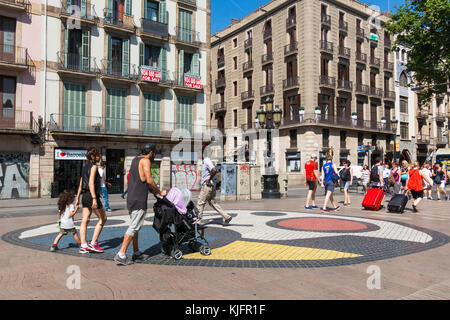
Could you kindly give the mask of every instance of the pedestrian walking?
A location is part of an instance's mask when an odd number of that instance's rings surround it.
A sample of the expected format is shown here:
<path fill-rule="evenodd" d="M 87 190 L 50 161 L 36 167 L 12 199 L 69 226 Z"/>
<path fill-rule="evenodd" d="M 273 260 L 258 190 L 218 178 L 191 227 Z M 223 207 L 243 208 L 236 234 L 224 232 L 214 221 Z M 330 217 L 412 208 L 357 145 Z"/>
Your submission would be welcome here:
<path fill-rule="evenodd" d="M 366 194 L 368 190 L 370 181 L 370 171 L 368 165 L 364 165 L 362 170 L 361 173 L 361 177 L 363 188 L 364 194 Z"/>
<path fill-rule="evenodd" d="M 144 223 L 147 211 L 147 206 L 149 190 L 154 196 L 163 197 L 167 196 L 167 190 L 160 190 L 154 181 L 151 172 L 151 163 L 157 155 L 157 147 L 153 144 L 146 144 L 140 155 L 134 158 L 131 162 L 127 201 L 127 208 L 129 212 L 130 222 L 128 229 L 124 235 L 123 242 L 119 251 L 113 259 L 119 265 L 128 265 L 132 264 L 136 261 L 143 261 L 149 258 L 144 254 L 139 250 L 138 239 L 138 234 Z M 126 253 L 130 243 L 132 242 L 133 250 L 132 260 L 128 259 Z"/>
<path fill-rule="evenodd" d="M 123 200 L 124 198 L 125 200 L 125 196 L 126 196 L 128 192 L 128 188 L 129 180 L 130 173 L 128 172 L 127 176 L 126 174 L 127 182 L 127 188 L 121 196 Z"/>
<path fill-rule="evenodd" d="M 82 175 L 76 199 L 76 205 L 79 205 L 80 197 L 81 195 L 81 202 L 83 207 L 82 212 L 82 219 L 80 228 L 81 244 L 79 253 L 83 254 L 91 252 L 102 253 L 105 251 L 98 245 L 98 239 L 103 228 L 107 220 L 106 214 L 100 198 L 101 186 L 101 179 L 97 165 L 101 158 L 99 150 L 94 147 L 89 147 L 86 155 L 88 162 L 82 169 Z M 95 227 L 93 236 L 89 245 L 87 242 L 87 228 L 93 211 L 98 218 L 98 222 Z"/>
<path fill-rule="evenodd" d="M 411 168 L 408 173 L 408 179 L 406 184 L 407 186 L 406 188 L 410 191 L 414 200 L 413 205 L 413 212 L 419 212 L 417 208 L 420 203 L 423 199 L 424 194 L 423 189 L 423 180 L 425 180 L 431 184 L 431 179 L 425 176 L 418 163 L 419 162 L 414 162 Z"/>
<path fill-rule="evenodd" d="M 348 206 L 352 204 L 351 203 L 349 191 L 350 186 L 352 186 L 353 182 L 353 169 L 350 167 L 351 163 L 349 160 L 345 160 L 344 163 L 344 167 L 341 171 L 340 174 L 341 182 L 344 188 L 344 206 Z"/>
<path fill-rule="evenodd" d="M 439 163 L 435 165 L 435 169 L 433 173 L 434 183 L 436 185 L 437 199 L 439 201 L 441 201 L 441 192 L 444 196 L 444 200 L 448 200 L 448 196 L 446 190 L 445 190 L 447 182 L 447 172 Z"/>
<path fill-rule="evenodd" d="M 49 251 L 55 252 L 58 248 L 58 244 L 61 238 L 68 234 L 72 234 L 78 246 L 80 246 L 81 242 L 78 236 L 77 231 L 75 227 L 73 218 L 79 209 L 79 205 L 74 206 L 75 197 L 75 193 L 71 190 L 66 190 L 59 195 L 58 204 L 58 227 L 60 231 L 58 235 L 54 240 L 52 245 Z"/>
<path fill-rule="evenodd" d="M 317 187 L 317 181 L 319 178 L 319 174 L 317 164 L 317 155 L 312 153 L 310 160 L 305 163 L 305 184 L 309 189 L 307 197 L 305 209 L 310 210 L 315 209 L 319 209 L 315 202 L 315 195 Z"/>
<path fill-rule="evenodd" d="M 390 193 L 390 187 L 389 178 L 391 174 L 391 170 L 389 165 L 390 164 L 386 163 L 384 165 L 382 176 L 383 174 L 383 178 L 384 190 L 386 193 Z"/>
<path fill-rule="evenodd" d="M 430 179 L 432 183 L 431 184 L 425 179 L 423 179 L 424 195 L 424 199 L 430 200 L 434 199 L 432 197 L 432 188 L 434 183 L 433 180 L 433 174 L 431 170 L 430 169 L 430 165 L 427 163 L 425 163 L 422 168 L 422 172 L 424 173 L 424 176 L 429 178 L 429 181 Z"/>
<path fill-rule="evenodd" d="M 101 188 L 102 194 L 105 204 L 105 208 L 106 212 L 112 212 L 109 205 L 108 188 L 112 185 L 106 181 L 106 177 L 105 166 L 106 166 L 105 162 L 101 161 L 98 168 L 98 171 L 100 175 L 101 179 Z"/>
<path fill-rule="evenodd" d="M 224 226 L 228 225 L 233 218 L 225 212 L 215 201 L 217 180 L 216 179 L 217 171 L 215 167 L 208 154 L 208 150 L 204 144 L 202 147 L 202 153 L 204 158 L 202 168 L 201 189 L 197 205 L 199 212 L 199 220 L 196 222 L 200 225 L 203 225 L 203 213 L 206 203 L 209 203 L 210 206 L 222 216 Z"/>
<path fill-rule="evenodd" d="M 339 178 L 338 173 L 336 166 L 332 163 L 332 159 L 331 155 L 327 155 L 326 162 L 323 166 L 322 174 L 320 179 L 322 187 L 325 188 L 326 194 L 325 200 L 321 211 L 324 213 L 328 213 L 331 211 L 327 207 L 329 201 L 333 206 L 335 212 L 339 211 L 340 207 L 335 202 L 333 196 L 335 189 L 335 179 L 337 180 Z"/>
<path fill-rule="evenodd" d="M 401 171 L 399 167 L 398 166 L 398 162 L 393 161 L 392 167 L 391 174 L 394 180 L 393 189 L 394 194 L 399 194 L 401 189 Z"/>
<path fill-rule="evenodd" d="M 377 187 L 384 188 L 383 171 L 384 170 L 382 160 L 379 156 L 378 158 L 377 156 L 375 165 L 372 167 L 370 175 L 373 187 Z"/>

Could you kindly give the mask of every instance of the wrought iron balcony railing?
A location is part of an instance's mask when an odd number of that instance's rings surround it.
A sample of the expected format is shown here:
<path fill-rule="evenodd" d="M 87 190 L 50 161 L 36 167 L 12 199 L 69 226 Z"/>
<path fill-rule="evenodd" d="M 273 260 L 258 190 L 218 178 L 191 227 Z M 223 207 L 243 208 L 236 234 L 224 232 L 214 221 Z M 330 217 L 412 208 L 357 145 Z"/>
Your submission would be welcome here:
<path fill-rule="evenodd" d="M 360 84 L 356 84 L 355 94 L 356 92 L 356 94 L 369 95 L 370 89 L 369 91 L 369 87 L 368 85 Z"/>
<path fill-rule="evenodd" d="M 140 33 L 143 34 L 147 34 L 159 36 L 164 37 L 168 37 L 168 12 L 165 13 L 166 17 L 164 22 L 160 21 L 156 21 L 149 19 L 141 18 L 140 21 Z"/>
<path fill-rule="evenodd" d="M 286 28 L 289 28 L 295 25 L 296 25 L 296 17 L 294 16 L 290 16 L 286 21 Z"/>
<path fill-rule="evenodd" d="M 394 100 L 396 99 L 396 95 L 394 91 L 385 90 L 384 93 L 384 98 L 390 100 Z"/>
<path fill-rule="evenodd" d="M 347 59 L 350 59 L 351 55 L 351 49 L 349 48 L 344 47 L 340 46 L 338 52 L 339 50 L 339 56 L 343 57 Z"/>
<path fill-rule="evenodd" d="M 361 38 L 364 38 L 365 36 L 365 30 L 361 28 L 357 27 L 356 30 L 356 35 Z"/>
<path fill-rule="evenodd" d="M 66 70 L 76 72 L 90 73 L 94 74 L 100 71 L 95 58 L 80 56 L 82 55 L 66 52 L 61 52 L 61 51 L 57 53 L 58 59 L 57 68 L 60 70 Z"/>
<path fill-rule="evenodd" d="M 338 89 L 349 91 L 352 91 L 353 87 L 353 83 L 351 81 L 339 79 L 337 81 L 337 85 Z"/>
<path fill-rule="evenodd" d="M 380 59 L 372 56 L 370 58 L 370 64 L 371 66 L 379 68 L 380 66 Z"/>
<path fill-rule="evenodd" d="M 241 100 L 243 101 L 247 100 L 254 99 L 254 90 L 251 90 L 243 92 L 241 94 Z"/>
<path fill-rule="evenodd" d="M 31 65 L 32 63 L 30 56 L 28 54 L 28 49 L 22 47 L 11 45 L 0 44 L 0 62 L 14 65 L 27 67 Z"/>
<path fill-rule="evenodd" d="M 176 30 L 176 35 L 175 39 L 178 41 L 189 44 L 195 45 L 199 45 L 201 44 L 200 37 L 200 33 L 190 29 L 186 29 L 181 27 L 176 27 L 175 32 Z"/>
<path fill-rule="evenodd" d="M 116 12 L 111 9 L 105 7 L 104 12 L 104 22 L 105 26 L 110 25 L 121 28 L 121 29 L 125 29 L 130 32 L 134 32 L 135 28 L 134 21 L 134 17 L 131 15 L 123 14 L 117 11 Z"/>
<path fill-rule="evenodd" d="M 245 72 L 253 69 L 253 61 L 250 61 L 243 63 L 243 71 Z"/>
<path fill-rule="evenodd" d="M 386 61 L 384 61 L 384 69 L 388 71 L 393 72 L 394 70 L 394 63 Z"/>
<path fill-rule="evenodd" d="M 220 68 L 224 67 L 225 65 L 225 57 L 223 56 L 219 57 L 218 56 L 217 63 L 217 67 Z"/>
<path fill-rule="evenodd" d="M 22 10 L 26 11 L 30 6 L 31 8 L 31 2 L 28 0 L 0 0 L 0 6 L 6 6 L 6 7 L 18 10 Z"/>
<path fill-rule="evenodd" d="M 126 63 L 122 61 L 102 59 L 100 63 L 101 69 L 101 73 L 103 76 L 107 76 L 125 79 L 132 80 L 137 80 L 139 75 L 137 66 L 133 64 Z"/>
<path fill-rule="evenodd" d="M 333 46 L 334 46 L 332 42 L 329 42 L 324 40 L 320 40 L 320 50 L 331 54 L 333 53 Z"/>
<path fill-rule="evenodd" d="M 300 78 L 298 77 L 294 77 L 290 78 L 283 80 L 283 88 L 284 90 L 292 88 L 297 87 L 300 85 Z"/>
<path fill-rule="evenodd" d="M 267 85 L 260 87 L 260 94 L 261 96 L 265 95 L 269 95 L 274 93 L 275 92 L 273 84 L 267 84 Z"/>
<path fill-rule="evenodd" d="M 367 54 L 359 52 L 356 52 L 356 61 L 358 62 L 367 63 Z"/>
<path fill-rule="evenodd" d="M 244 48 L 247 49 L 251 47 L 252 45 L 252 38 L 250 38 L 244 41 Z"/>
<path fill-rule="evenodd" d="M 39 127 L 33 115 L 33 111 L 14 110 L 14 108 L 7 108 L 3 107 L 2 111 L 0 114 L 0 129 L 21 130 L 30 130 L 34 133 L 39 133 Z"/>
<path fill-rule="evenodd" d="M 59 13 L 61 16 L 65 16 L 78 17 L 84 19 L 91 20 L 95 20 L 99 18 L 94 8 L 96 7 L 91 4 L 91 1 L 87 0 L 83 2 L 78 0 L 60 0 L 61 6 L 59 9 Z"/>
<path fill-rule="evenodd" d="M 225 112 L 226 110 L 227 103 L 225 102 L 218 102 L 220 103 L 215 103 L 213 106 L 213 112 L 216 113 L 221 112 Z"/>
<path fill-rule="evenodd" d="M 379 98 L 383 97 L 383 90 L 375 87 L 370 87 L 370 95 L 375 97 L 379 97 Z"/>
<path fill-rule="evenodd" d="M 298 43 L 299 42 L 295 41 L 289 44 L 284 47 L 284 51 L 285 55 L 289 55 L 297 52 L 298 50 Z"/>
<path fill-rule="evenodd" d="M 326 75 L 321 75 L 319 78 L 319 82 L 321 86 L 323 86 L 335 88 L 336 84 L 336 79 L 334 77 L 324 76 Z"/>
<path fill-rule="evenodd" d="M 348 31 L 348 22 L 347 22 L 340 20 L 339 22 L 339 26 L 340 30 Z"/>
<path fill-rule="evenodd" d="M 267 63 L 273 62 L 273 53 L 272 52 L 262 55 L 261 60 L 262 64 L 266 64 Z"/>
<path fill-rule="evenodd" d="M 331 26 L 331 17 L 330 15 L 322 14 L 321 18 L 321 22 L 326 25 Z"/>
<path fill-rule="evenodd" d="M 218 88 L 225 87 L 226 85 L 226 79 L 227 78 L 224 77 L 216 79 L 215 83 L 215 87 Z"/>

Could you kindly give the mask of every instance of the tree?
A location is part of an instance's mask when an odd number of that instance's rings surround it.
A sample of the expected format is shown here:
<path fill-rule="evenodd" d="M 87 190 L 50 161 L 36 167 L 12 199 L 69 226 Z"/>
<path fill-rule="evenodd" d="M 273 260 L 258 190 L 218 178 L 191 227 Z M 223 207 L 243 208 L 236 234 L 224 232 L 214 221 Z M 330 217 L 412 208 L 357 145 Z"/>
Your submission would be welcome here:
<path fill-rule="evenodd" d="M 387 31 L 396 36 L 394 48 L 400 45 L 410 48 L 408 55 L 407 72 L 413 72 L 415 80 L 419 86 L 423 86 L 426 89 L 419 94 L 419 99 L 424 102 L 430 99 L 433 94 L 446 94 L 450 79 L 450 8 L 450 0 L 405 0 L 405 4 L 401 5 L 396 13 L 392 14 L 386 26 Z"/>

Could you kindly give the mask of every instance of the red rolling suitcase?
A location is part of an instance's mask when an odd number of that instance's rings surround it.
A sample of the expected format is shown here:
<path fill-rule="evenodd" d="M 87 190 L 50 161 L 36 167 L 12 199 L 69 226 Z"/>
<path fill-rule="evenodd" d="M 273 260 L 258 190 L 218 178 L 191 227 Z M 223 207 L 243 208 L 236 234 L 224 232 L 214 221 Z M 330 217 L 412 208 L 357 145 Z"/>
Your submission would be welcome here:
<path fill-rule="evenodd" d="M 372 188 L 368 190 L 366 195 L 363 200 L 362 205 L 366 210 L 376 211 L 380 210 L 385 197 L 385 193 L 382 188 Z"/>

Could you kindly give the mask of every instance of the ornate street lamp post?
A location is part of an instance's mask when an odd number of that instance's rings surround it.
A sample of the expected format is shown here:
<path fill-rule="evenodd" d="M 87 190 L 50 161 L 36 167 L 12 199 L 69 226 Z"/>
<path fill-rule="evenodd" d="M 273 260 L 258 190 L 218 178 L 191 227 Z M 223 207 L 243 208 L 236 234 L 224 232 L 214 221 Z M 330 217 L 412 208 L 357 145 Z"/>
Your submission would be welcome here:
<path fill-rule="evenodd" d="M 392 128 L 394 132 L 394 145 L 393 158 L 394 162 L 397 161 L 397 156 L 396 158 L 397 150 L 397 146 L 396 141 L 397 137 L 398 121 L 395 117 L 391 121 Z"/>
<path fill-rule="evenodd" d="M 262 197 L 266 199 L 278 199 L 282 197 L 279 191 L 278 180 L 278 176 L 274 167 L 274 162 L 275 158 L 272 152 L 272 129 L 277 129 L 281 122 L 282 112 L 277 105 L 273 110 L 273 100 L 268 96 L 265 102 L 265 110 L 263 104 L 257 112 L 257 118 L 260 127 L 267 130 L 267 141 L 268 145 L 267 152 L 265 156 L 265 175 L 263 175 L 264 187 L 262 194 Z"/>

